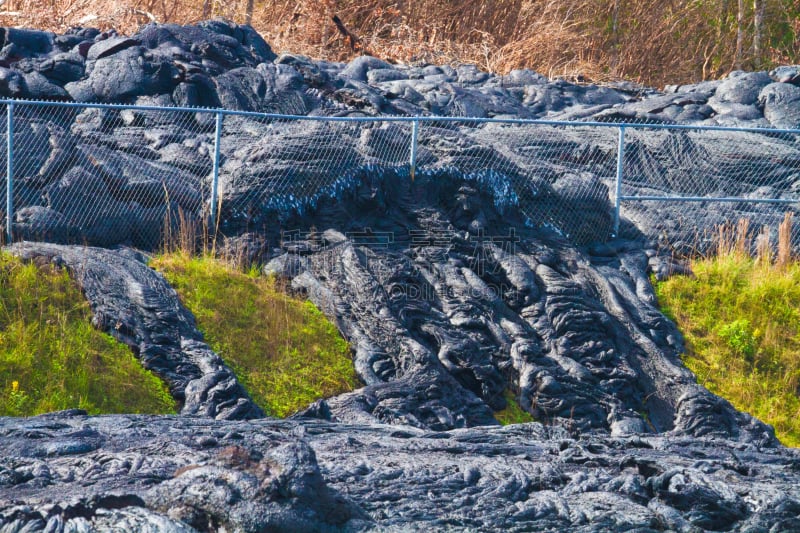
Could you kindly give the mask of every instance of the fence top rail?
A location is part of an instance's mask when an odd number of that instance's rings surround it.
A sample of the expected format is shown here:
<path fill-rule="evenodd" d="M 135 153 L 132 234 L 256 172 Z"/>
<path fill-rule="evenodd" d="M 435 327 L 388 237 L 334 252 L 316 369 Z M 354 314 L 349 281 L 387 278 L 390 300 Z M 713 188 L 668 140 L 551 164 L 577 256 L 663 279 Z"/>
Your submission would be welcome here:
<path fill-rule="evenodd" d="M 654 124 L 627 122 L 570 121 L 531 119 L 495 118 L 439 116 L 375 116 L 353 117 L 281 114 L 213 108 L 124 104 L 58 101 L 9 99 L 0 98 L 0 105 L 13 107 L 20 106 L 75 108 L 84 108 L 162 112 L 182 112 L 216 114 L 276 120 L 288 120 L 361 123 L 386 122 L 413 123 L 482 123 L 524 125 L 615 128 L 628 129 L 716 131 L 725 132 L 745 132 L 767 134 L 800 134 L 800 129 L 790 129 L 674 124 Z"/>
<path fill-rule="evenodd" d="M 623 201 L 645 201 L 668 202 L 707 202 L 712 203 L 716 202 L 729 203 L 793 204 L 800 203 L 800 198 L 795 199 L 779 198 L 756 198 L 734 197 L 685 196 L 665 195 L 666 196 L 650 195 L 620 195 L 619 199 Z"/>

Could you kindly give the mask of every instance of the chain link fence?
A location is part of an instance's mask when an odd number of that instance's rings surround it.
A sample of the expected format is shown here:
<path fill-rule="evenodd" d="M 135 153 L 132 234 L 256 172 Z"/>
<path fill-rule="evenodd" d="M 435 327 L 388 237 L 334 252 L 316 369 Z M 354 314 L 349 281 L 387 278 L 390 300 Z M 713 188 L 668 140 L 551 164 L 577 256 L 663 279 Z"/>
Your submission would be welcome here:
<path fill-rule="evenodd" d="M 302 117 L 207 109 L 0 100 L 0 116 L 5 119 L 0 160 L 6 170 L 2 189 L 6 240 L 46 240 L 107 246 L 122 243 L 152 250 L 188 224 L 207 232 L 235 233 L 273 228 L 324 204 L 388 179 L 405 180 L 420 187 L 447 176 L 460 179 L 492 198 L 500 211 L 512 207 L 523 214 L 529 226 L 546 227 L 581 245 L 641 230 L 650 238 L 665 233 L 687 239 L 716 224 L 748 217 L 756 226 L 773 224 L 800 201 L 800 131 L 722 128 L 647 124 L 624 124 L 426 117 Z"/>
<path fill-rule="evenodd" d="M 785 130 L 682 127 L 655 129 L 651 128 L 625 128 L 619 198 L 622 214 L 650 236 L 669 236 L 668 244 L 680 254 L 703 253 L 715 245 L 720 226 L 748 220 L 752 246 L 756 247 L 756 236 L 766 225 L 773 241 L 777 241 L 777 230 L 786 213 L 796 213 L 800 197 L 800 132 Z M 796 248 L 800 234 L 795 230 L 793 241 Z"/>

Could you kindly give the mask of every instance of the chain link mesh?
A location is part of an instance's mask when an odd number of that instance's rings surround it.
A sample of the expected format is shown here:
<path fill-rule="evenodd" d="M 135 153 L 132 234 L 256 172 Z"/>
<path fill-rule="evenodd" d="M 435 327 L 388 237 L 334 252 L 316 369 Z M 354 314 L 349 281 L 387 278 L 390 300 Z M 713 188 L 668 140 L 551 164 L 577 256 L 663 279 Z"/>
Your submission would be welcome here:
<path fill-rule="evenodd" d="M 651 236 L 663 236 L 663 240 L 683 253 L 705 253 L 718 239 L 718 227 L 727 224 L 736 224 L 741 220 L 748 220 L 751 233 L 760 232 L 764 226 L 769 226 L 773 242 L 777 237 L 777 228 L 786 213 L 796 213 L 800 197 L 800 138 L 797 134 L 768 131 L 724 131 L 699 128 L 672 130 L 627 128 L 625 136 L 622 191 L 624 215 L 633 220 Z M 793 239 L 796 246 L 799 234 L 795 230 Z M 779 199 L 786 203 L 765 203 Z"/>
<path fill-rule="evenodd" d="M 394 171 L 408 172 L 411 134 L 411 124 L 385 121 L 352 122 L 342 121 L 267 119 L 239 116 L 227 116 L 221 144 L 220 192 L 222 198 L 220 226 L 227 231 L 259 231 L 275 225 L 276 221 L 291 214 L 302 214 L 318 206 L 321 200 L 340 197 L 345 191 L 354 189 L 374 175 Z"/>
<path fill-rule="evenodd" d="M 474 130 L 472 137 L 488 149 L 474 162 L 470 171 L 484 174 L 488 171 L 505 176 L 518 200 L 520 208 L 532 225 L 546 226 L 578 244 L 607 239 L 613 227 L 613 206 L 611 201 L 616 171 L 616 132 L 612 129 L 573 124 L 556 126 L 544 125 L 490 123 Z"/>
<path fill-rule="evenodd" d="M 317 208 L 323 202 L 387 177 L 411 179 L 412 119 L 386 118 L 343 120 L 321 117 L 289 117 L 206 110 L 13 102 L 13 132 L 14 238 L 105 245 L 124 243 L 151 250 L 188 225 L 197 228 L 219 227 L 225 234 L 266 230 Z M 529 225 L 549 228 L 579 244 L 608 240 L 613 235 L 619 125 L 437 119 L 419 119 L 415 175 L 425 180 L 453 176 L 491 196 L 500 212 L 512 205 L 523 213 Z M 747 217 L 755 229 L 766 223 L 775 228 L 785 212 L 796 210 L 796 204 L 763 204 L 753 200 L 800 200 L 800 145 L 797 134 L 771 131 L 722 131 L 705 128 L 673 129 L 628 122 L 625 126 L 621 195 L 623 214 L 649 237 L 667 234 L 674 240 L 703 241 L 702 229 Z M 218 160 L 219 194 L 212 210 L 212 185 L 215 174 L 216 121 L 222 114 Z M 6 127 L 1 127 L 0 163 L 6 167 Z M 3 171 L 2 207 L 5 212 L 6 175 Z M 627 221 L 622 230 L 640 231 Z M 0 106 L 4 118 L 9 102 Z M 721 197 L 738 201 L 717 202 Z"/>
<path fill-rule="evenodd" d="M 6 244 L 8 240 L 7 219 L 7 198 L 8 176 L 6 164 L 7 162 L 7 154 L 5 149 L 8 137 L 7 135 L 8 131 L 5 121 L 7 114 L 7 106 L 3 103 L 0 107 L 0 119 L 3 123 L 0 126 L 0 142 L 3 142 L 0 146 L 0 165 L 2 165 L 0 172 L 2 175 L 0 194 L 0 212 L 2 212 L 2 219 L 0 219 L 0 225 L 2 225 L 2 235 L 0 235 L 0 242 Z"/>
<path fill-rule="evenodd" d="M 204 213 L 213 161 L 213 114 L 210 128 L 204 114 L 169 110 L 154 111 L 133 109 L 85 108 L 15 104 L 13 137 L 15 238 L 84 243 L 103 246 L 125 243 L 144 248 L 154 248 L 164 241 L 164 233 L 186 221 L 199 221 Z"/>

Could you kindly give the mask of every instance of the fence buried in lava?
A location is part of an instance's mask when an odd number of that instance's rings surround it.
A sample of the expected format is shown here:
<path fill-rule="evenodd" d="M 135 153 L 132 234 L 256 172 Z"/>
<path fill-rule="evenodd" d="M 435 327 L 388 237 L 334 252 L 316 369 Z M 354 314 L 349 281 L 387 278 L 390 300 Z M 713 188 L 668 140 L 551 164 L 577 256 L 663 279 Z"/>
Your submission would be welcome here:
<path fill-rule="evenodd" d="M 547 226 L 579 244 L 608 240 L 625 230 L 624 218 L 646 204 L 684 202 L 683 219 L 715 206 L 718 216 L 727 219 L 777 217 L 800 202 L 800 130 L 789 130 L 679 125 L 443 117 L 363 117 L 295 116 L 226 110 L 82 103 L 0 100 L 0 112 L 6 116 L 0 160 L 5 157 L 5 232 L 7 241 L 30 239 L 80 242 L 99 245 L 126 243 L 151 249 L 162 241 L 165 223 L 175 214 L 210 221 L 212 227 L 256 230 L 274 222 L 274 218 L 314 208 L 320 203 L 376 184 L 376 179 L 397 178 L 425 187 L 444 177 L 458 177 L 493 197 L 498 208 L 517 207 L 531 226 Z"/>

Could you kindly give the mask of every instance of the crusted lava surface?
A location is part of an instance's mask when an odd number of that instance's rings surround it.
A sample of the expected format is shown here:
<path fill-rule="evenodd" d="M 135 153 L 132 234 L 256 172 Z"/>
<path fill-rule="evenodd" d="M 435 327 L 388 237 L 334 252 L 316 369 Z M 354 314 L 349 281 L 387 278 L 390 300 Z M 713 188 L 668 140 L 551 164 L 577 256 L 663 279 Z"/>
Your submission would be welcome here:
<path fill-rule="evenodd" d="M 683 269 L 662 253 L 660 236 L 675 241 L 720 222 L 722 215 L 711 207 L 643 206 L 627 213 L 619 237 L 609 238 L 612 222 L 609 193 L 614 138 L 576 128 L 553 129 L 546 140 L 506 125 L 431 124 L 420 133 L 419 168 L 412 180 L 407 164 L 410 129 L 384 122 L 337 130 L 320 123 L 274 122 L 228 116 L 222 138 L 220 243 L 228 252 L 258 263 L 319 306 L 350 342 L 361 389 L 309 405 L 288 421 L 266 420 L 223 360 L 212 351 L 164 278 L 147 266 L 145 253 L 162 242 L 164 221 L 177 211 L 200 217 L 211 170 L 213 114 L 184 113 L 179 121 L 165 113 L 88 109 L 57 113 L 33 109 L 18 122 L 15 234 L 24 240 L 5 248 L 26 260 L 68 269 L 84 290 L 97 326 L 129 346 L 144 365 L 164 378 L 182 408 L 180 416 L 87 416 L 77 410 L 0 422 L 0 531 L 156 530 L 161 531 L 337 531 L 478 530 L 527 531 L 800 531 L 800 454 L 777 443 L 772 429 L 704 389 L 681 363 L 682 335 L 658 310 L 649 279 Z M 192 26 L 150 25 L 131 38 L 81 28 L 62 35 L 5 28 L 0 63 L 0 96 L 211 107 L 317 115 L 427 115 L 612 120 L 791 128 L 799 125 L 796 66 L 660 91 L 625 84 L 609 87 L 577 85 L 521 70 L 499 77 L 471 67 L 395 66 L 367 56 L 342 65 L 274 52 L 250 28 L 217 21 Z M 741 193 L 756 198 L 796 189 L 800 179 L 787 162 L 758 183 L 746 180 L 747 166 L 766 145 L 789 161 L 796 148 L 785 138 L 754 132 L 734 163 L 710 149 L 730 132 L 706 136 L 633 137 L 627 171 L 681 190 L 690 184 L 647 151 L 686 155 L 684 171 L 723 166 L 742 175 Z M 493 413 L 505 407 L 509 393 L 537 422 L 500 428 Z M 588 154 L 600 161 L 591 172 L 574 166 Z M 770 206 L 746 208 L 769 215 Z M 696 214 L 689 229 L 678 222 Z"/>

